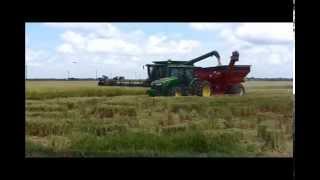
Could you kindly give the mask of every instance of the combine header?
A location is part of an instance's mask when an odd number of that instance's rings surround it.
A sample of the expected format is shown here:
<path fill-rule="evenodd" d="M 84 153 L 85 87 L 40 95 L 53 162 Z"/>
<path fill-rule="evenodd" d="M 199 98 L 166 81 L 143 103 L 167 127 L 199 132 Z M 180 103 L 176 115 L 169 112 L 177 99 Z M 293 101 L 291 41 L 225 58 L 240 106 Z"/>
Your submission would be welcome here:
<path fill-rule="evenodd" d="M 121 86 L 138 87 L 148 87 L 150 86 L 148 82 L 146 80 L 134 79 L 126 79 L 122 76 L 117 76 L 111 79 L 110 79 L 106 76 L 102 76 L 102 78 L 99 78 L 98 81 L 98 85 L 101 86 Z"/>

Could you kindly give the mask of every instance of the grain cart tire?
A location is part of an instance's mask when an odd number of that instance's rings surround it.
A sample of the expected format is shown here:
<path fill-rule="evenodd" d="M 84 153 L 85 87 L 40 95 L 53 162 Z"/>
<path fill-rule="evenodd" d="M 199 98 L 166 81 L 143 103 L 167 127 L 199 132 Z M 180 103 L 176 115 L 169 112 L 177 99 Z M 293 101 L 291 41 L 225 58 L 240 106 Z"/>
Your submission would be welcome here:
<path fill-rule="evenodd" d="M 203 96 L 207 97 L 212 95 L 213 94 L 211 89 L 210 84 L 208 81 L 203 81 L 201 84 L 201 96 Z"/>
<path fill-rule="evenodd" d="M 230 89 L 228 93 L 229 94 L 235 95 L 242 96 L 245 94 L 245 89 L 243 85 L 241 84 L 236 84 L 238 85 L 233 85 Z"/>
<path fill-rule="evenodd" d="M 191 81 L 190 90 L 190 92 L 189 96 L 190 95 L 202 96 L 202 84 L 200 80 L 199 79 L 195 79 L 195 81 L 194 79 L 192 83 Z"/>

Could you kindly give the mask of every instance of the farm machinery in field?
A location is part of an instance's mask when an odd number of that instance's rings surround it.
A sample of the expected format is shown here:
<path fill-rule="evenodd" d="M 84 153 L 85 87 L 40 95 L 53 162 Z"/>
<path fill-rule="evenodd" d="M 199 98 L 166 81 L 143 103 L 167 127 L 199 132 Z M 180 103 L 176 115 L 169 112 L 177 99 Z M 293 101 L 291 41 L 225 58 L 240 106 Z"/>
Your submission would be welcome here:
<path fill-rule="evenodd" d="M 149 81 L 144 80 L 132 79 L 124 79 L 126 78 L 122 76 L 118 76 L 114 77 L 111 79 L 104 75 L 100 78 L 98 78 L 98 85 L 101 86 L 121 86 L 138 87 L 148 87 L 150 86 L 148 82 Z"/>
<path fill-rule="evenodd" d="M 243 95 L 245 92 L 244 86 L 241 84 L 246 76 L 250 71 L 250 65 L 234 65 L 239 59 L 239 53 L 236 51 L 233 52 L 230 60 L 229 65 L 221 65 L 219 52 L 213 51 L 189 61 L 174 61 L 170 60 L 164 61 L 156 61 L 151 64 L 147 64 L 149 78 L 147 80 L 148 84 L 150 84 L 150 89 L 146 92 L 151 96 L 186 96 L 190 95 L 203 96 L 209 96 L 221 94 L 228 94 Z M 212 56 L 215 56 L 218 61 L 218 66 L 205 68 L 193 66 L 195 65 L 193 64 Z"/>
<path fill-rule="evenodd" d="M 143 87 L 151 87 L 147 92 L 150 96 L 186 96 L 190 95 L 203 96 L 209 96 L 223 94 L 231 94 L 242 95 L 245 93 L 245 89 L 241 83 L 244 82 L 244 79 L 250 71 L 250 65 L 234 65 L 239 59 L 239 54 L 236 50 L 232 54 L 230 61 L 228 65 L 221 65 L 220 56 L 217 51 L 212 51 L 203 55 L 188 61 L 176 61 L 172 60 L 162 61 L 154 61 L 153 64 L 146 64 L 148 72 L 148 78 L 144 80 L 131 79 L 126 79 L 122 76 L 117 76 L 111 79 L 106 76 L 99 78 L 98 85 L 101 86 L 120 86 Z M 218 66 L 205 68 L 194 66 L 194 64 L 214 55 L 218 62 Z"/>

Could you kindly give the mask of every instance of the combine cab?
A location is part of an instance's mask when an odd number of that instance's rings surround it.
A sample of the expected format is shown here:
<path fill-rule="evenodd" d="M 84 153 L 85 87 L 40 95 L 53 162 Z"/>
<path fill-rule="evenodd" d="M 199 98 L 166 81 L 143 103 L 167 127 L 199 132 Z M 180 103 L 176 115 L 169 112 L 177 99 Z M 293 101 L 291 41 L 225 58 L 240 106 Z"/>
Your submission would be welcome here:
<path fill-rule="evenodd" d="M 221 65 L 220 57 L 217 51 L 213 51 L 204 55 L 189 61 L 174 61 L 170 60 L 166 61 L 160 61 L 147 65 L 150 85 L 151 87 L 148 93 L 151 96 L 185 96 L 189 95 L 204 96 L 209 96 L 221 94 L 231 94 L 242 95 L 246 92 L 242 84 L 241 84 L 246 76 L 250 71 L 250 65 L 234 65 L 239 59 L 239 53 L 236 51 L 232 53 L 231 59 L 229 65 Z M 204 68 L 194 66 L 195 63 L 207 58 L 214 55 L 218 61 L 219 66 Z"/>

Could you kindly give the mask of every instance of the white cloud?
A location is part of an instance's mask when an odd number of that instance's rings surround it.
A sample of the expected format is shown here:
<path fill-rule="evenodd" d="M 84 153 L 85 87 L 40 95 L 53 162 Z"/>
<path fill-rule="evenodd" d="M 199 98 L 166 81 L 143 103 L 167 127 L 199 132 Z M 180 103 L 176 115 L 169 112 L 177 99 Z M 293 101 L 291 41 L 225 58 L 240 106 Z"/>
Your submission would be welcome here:
<path fill-rule="evenodd" d="M 190 52 L 194 49 L 200 47 L 200 43 L 199 41 L 191 40 L 180 40 L 182 41 L 178 41 L 177 44 L 177 52 L 186 53 Z M 176 43 L 173 43 L 173 47 L 175 44 Z"/>
<path fill-rule="evenodd" d="M 75 47 L 77 50 L 92 53 L 98 52 L 101 53 L 128 53 L 135 54 L 139 53 L 139 48 L 135 45 L 122 39 L 110 37 L 108 39 L 107 34 L 107 32 L 104 32 L 102 28 L 96 32 L 86 33 L 81 33 L 73 31 L 68 30 L 64 32 L 61 36 L 62 39 L 65 43 L 59 46 L 58 49 L 59 52 L 74 52 L 73 48 L 71 47 Z"/>
<path fill-rule="evenodd" d="M 289 77 L 293 74 L 287 72 L 293 71 L 290 69 L 293 62 L 293 56 L 292 54 L 294 42 L 293 27 L 292 23 L 230 23 L 226 24 L 206 23 L 203 24 L 199 23 L 192 23 L 188 25 L 195 31 L 205 31 L 212 34 L 212 37 L 216 37 L 219 41 L 214 43 L 223 50 L 221 53 L 223 57 L 222 59 L 224 63 L 229 63 L 229 54 L 234 50 L 238 50 L 240 53 L 240 60 L 237 64 L 252 64 L 252 71 L 249 76 L 266 76 L 270 77 L 283 76 Z"/>
<path fill-rule="evenodd" d="M 106 30 L 102 28 L 106 26 L 93 24 L 85 25 L 76 24 L 70 23 L 72 24 L 54 24 L 49 26 L 56 26 L 66 28 L 73 28 L 73 30 L 66 30 L 61 36 L 63 43 L 57 49 L 58 52 L 67 53 L 76 53 L 80 52 L 85 53 L 108 53 L 120 55 L 142 56 L 145 55 L 157 55 L 178 54 L 182 54 L 190 52 L 196 48 L 200 47 L 200 42 L 195 40 L 187 39 L 170 39 L 166 36 L 162 35 L 154 35 L 146 36 L 143 31 L 139 30 L 135 30 L 130 32 L 122 32 L 118 30 L 115 26 L 111 25 L 110 26 L 109 30 L 105 31 Z M 90 28 L 88 27 L 95 29 L 87 32 L 82 31 L 78 31 L 77 28 Z"/>
<path fill-rule="evenodd" d="M 27 65 L 28 67 L 32 66 L 30 67 L 40 67 L 43 65 L 41 63 L 37 62 L 28 62 Z"/>
<path fill-rule="evenodd" d="M 190 23 L 189 26 L 193 29 L 203 31 L 219 31 L 224 28 L 231 28 L 236 24 L 232 23 Z"/>
<path fill-rule="evenodd" d="M 275 67 L 279 68 L 282 66 L 287 66 L 293 61 L 291 53 L 292 53 L 292 48 L 286 46 L 280 45 L 265 45 L 263 46 L 252 46 L 248 48 L 244 49 L 240 49 L 240 59 L 241 63 L 247 63 L 254 64 L 255 66 L 276 65 L 280 65 Z"/>
<path fill-rule="evenodd" d="M 109 23 L 78 23 L 62 23 L 58 22 L 60 23 L 42 23 L 46 26 L 60 28 L 77 29 L 81 29 L 90 30 L 99 28 L 104 27 L 108 27 L 113 25 Z"/>
<path fill-rule="evenodd" d="M 193 29 L 199 31 L 208 31 L 218 33 L 218 35 L 227 38 L 234 38 L 252 43 L 257 44 L 269 44 L 288 43 L 292 42 L 293 38 L 293 23 L 190 23 L 189 26 Z"/>
<path fill-rule="evenodd" d="M 148 43 L 153 46 L 155 46 L 163 42 L 167 39 L 167 37 L 163 35 L 159 36 L 160 35 L 156 36 L 158 35 L 153 35 L 148 38 Z"/>
<path fill-rule="evenodd" d="M 148 38 L 148 39 L 146 47 L 148 53 L 151 54 L 179 54 L 188 53 L 192 51 L 194 49 L 200 47 L 200 42 L 195 40 L 168 40 L 168 37 L 161 35 L 153 35 Z"/>
<path fill-rule="evenodd" d="M 293 28 L 292 23 L 244 23 L 236 29 L 235 34 L 238 38 L 255 44 L 275 44 L 288 43 L 292 42 L 293 38 Z"/>
<path fill-rule="evenodd" d="M 58 45 L 57 51 L 63 53 L 73 53 L 74 52 L 73 48 L 71 44 L 63 43 L 65 44 L 63 44 L 59 46 Z"/>
<path fill-rule="evenodd" d="M 25 47 L 27 47 L 29 43 L 29 39 L 27 35 L 25 35 Z"/>
<path fill-rule="evenodd" d="M 113 39 L 95 38 L 97 39 L 92 39 L 88 41 L 87 51 L 90 52 L 96 52 L 113 53 L 117 53 L 134 54 L 138 54 L 140 51 L 139 46 L 138 48 L 135 44 L 128 42 L 127 42 L 121 39 Z"/>
<path fill-rule="evenodd" d="M 121 36 L 121 33 L 120 32 L 116 26 L 109 24 L 105 24 L 103 27 L 99 28 L 97 28 L 96 33 L 101 37 L 110 37 Z"/>
<path fill-rule="evenodd" d="M 245 41 L 239 38 L 235 35 L 233 30 L 229 29 L 223 29 L 219 32 L 218 37 L 219 35 L 219 41 L 225 46 L 229 49 L 235 50 L 238 49 L 244 48 L 248 48 L 252 46 L 252 43 Z"/>
<path fill-rule="evenodd" d="M 46 51 L 40 50 L 34 50 L 30 48 L 26 47 L 25 50 L 25 62 L 27 66 L 38 66 L 36 67 L 42 66 L 42 64 L 46 62 L 49 58 L 48 53 Z"/>
<path fill-rule="evenodd" d="M 275 52 L 273 55 L 272 53 L 269 57 L 269 63 L 276 65 L 282 64 L 281 59 L 281 57 L 282 59 L 281 54 L 277 53 L 277 55 Z"/>
<path fill-rule="evenodd" d="M 142 59 L 136 56 L 132 56 L 131 59 L 132 61 L 136 61 L 137 62 L 141 60 Z"/>
<path fill-rule="evenodd" d="M 119 61 L 114 59 L 115 58 L 117 57 L 115 57 L 111 58 L 113 57 L 106 59 L 108 60 L 103 60 L 103 63 L 109 65 L 115 65 L 119 64 Z"/>
<path fill-rule="evenodd" d="M 156 34 L 146 35 L 142 30 L 133 30 L 128 32 L 120 31 L 115 25 L 106 26 L 91 24 L 70 24 L 51 24 L 48 26 L 53 27 L 64 28 L 65 30 L 60 37 L 62 42 L 56 49 L 61 60 L 68 62 L 76 56 L 80 57 L 81 61 L 77 65 L 78 69 L 83 68 L 83 73 L 88 67 L 81 64 L 90 64 L 91 68 L 96 68 L 96 69 L 108 67 L 108 72 L 104 72 L 100 71 L 101 74 L 106 74 L 110 76 L 110 73 L 114 75 L 121 73 L 126 76 L 133 76 L 136 74 L 145 74 L 145 70 L 142 69 L 142 65 L 149 63 L 154 60 L 162 59 L 166 56 L 173 57 L 171 56 L 186 54 L 201 46 L 200 42 L 192 39 L 182 39 L 181 37 L 169 38 L 168 36 Z M 69 67 L 74 67 L 71 63 Z"/>
<path fill-rule="evenodd" d="M 79 33 L 72 31 L 67 31 L 65 32 L 64 32 L 61 36 L 63 40 L 67 43 L 69 43 L 78 48 L 85 48 L 86 42 L 86 38 L 82 35 Z"/>
<path fill-rule="evenodd" d="M 187 38 L 183 31 L 179 32 L 173 32 L 149 34 L 139 29 L 132 29 L 128 31 L 123 31 L 116 24 L 104 23 L 44 23 L 45 26 L 52 28 L 59 28 L 64 31 L 60 35 L 61 41 L 59 45 L 53 48 L 57 54 L 52 54 L 34 49 L 26 51 L 26 62 L 31 66 L 39 66 L 43 65 L 48 71 L 55 68 L 59 68 L 59 72 L 64 78 L 66 75 L 66 71 L 70 70 L 74 76 L 80 76 L 87 77 L 86 73 L 94 76 L 97 68 L 100 74 L 105 74 L 111 77 L 110 73 L 116 75 L 132 76 L 136 72 L 146 75 L 146 71 L 142 69 L 142 65 L 149 63 L 152 61 L 163 60 L 170 58 L 180 60 L 190 59 L 214 49 L 218 50 L 222 58 L 222 64 L 228 64 L 233 50 L 238 50 L 240 53 L 240 61 L 236 64 L 248 64 L 252 65 L 252 71 L 248 76 L 265 77 L 281 76 L 286 77 L 291 76 L 290 69 L 292 64 L 293 58 L 292 48 L 293 42 L 289 31 L 290 23 L 282 25 L 277 23 L 192 23 L 188 25 L 193 31 L 188 32 L 188 37 L 193 37 L 191 33 L 195 33 L 197 38 L 200 33 L 205 35 L 203 39 Z M 71 63 L 75 58 L 80 62 L 75 65 Z M 211 59 L 207 61 L 208 66 L 214 65 Z M 26 46 L 30 40 L 26 38 Z M 174 33 L 180 33 L 181 35 L 174 35 Z M 48 63 L 53 66 L 48 67 Z M 78 71 L 78 75 L 73 73 Z"/>
<path fill-rule="evenodd" d="M 59 28 L 76 31 L 89 32 L 94 32 L 96 36 L 104 37 L 108 37 L 112 36 L 121 35 L 118 33 L 120 33 L 117 27 L 114 25 L 110 23 L 42 23 L 46 26 L 50 27 Z"/>

